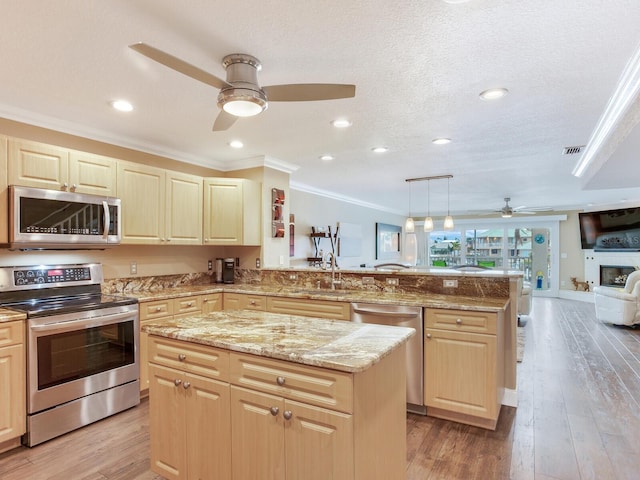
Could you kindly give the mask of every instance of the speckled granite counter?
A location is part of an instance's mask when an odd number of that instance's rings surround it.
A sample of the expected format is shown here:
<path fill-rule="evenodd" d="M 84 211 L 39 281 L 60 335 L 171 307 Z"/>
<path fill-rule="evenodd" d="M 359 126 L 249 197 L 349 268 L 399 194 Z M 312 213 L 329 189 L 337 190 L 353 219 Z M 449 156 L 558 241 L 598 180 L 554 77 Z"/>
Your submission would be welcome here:
<path fill-rule="evenodd" d="M 9 309 L 0 308 L 0 323 L 21 320 L 25 320 L 27 316 L 23 313 Z"/>
<path fill-rule="evenodd" d="M 200 315 L 149 324 L 142 328 L 146 333 L 205 345 L 308 365 L 355 373 L 368 369 L 410 338 L 415 333 L 414 329 L 337 321 L 253 311 L 227 311 Z"/>

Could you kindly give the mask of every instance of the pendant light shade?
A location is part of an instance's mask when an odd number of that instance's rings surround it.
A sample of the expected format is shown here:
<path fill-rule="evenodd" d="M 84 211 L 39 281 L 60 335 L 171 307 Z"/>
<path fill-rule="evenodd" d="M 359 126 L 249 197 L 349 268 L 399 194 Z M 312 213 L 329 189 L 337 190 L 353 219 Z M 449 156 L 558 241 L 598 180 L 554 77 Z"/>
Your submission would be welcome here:
<path fill-rule="evenodd" d="M 433 231 L 434 227 L 433 220 L 431 216 L 430 215 L 430 200 L 429 192 L 430 194 L 429 186 L 429 180 L 427 180 L 427 216 L 424 221 L 424 232 L 429 232 Z"/>
<path fill-rule="evenodd" d="M 405 222 L 405 233 L 411 233 L 415 232 L 415 224 L 414 219 L 413 219 L 411 214 L 412 200 L 412 186 L 410 182 L 410 197 L 409 216 Z"/>
<path fill-rule="evenodd" d="M 454 224 L 452 216 L 450 214 L 450 194 L 449 190 L 450 178 L 452 177 L 448 177 L 447 180 L 447 216 L 445 217 L 444 224 L 444 230 L 451 230 L 454 228 Z"/>

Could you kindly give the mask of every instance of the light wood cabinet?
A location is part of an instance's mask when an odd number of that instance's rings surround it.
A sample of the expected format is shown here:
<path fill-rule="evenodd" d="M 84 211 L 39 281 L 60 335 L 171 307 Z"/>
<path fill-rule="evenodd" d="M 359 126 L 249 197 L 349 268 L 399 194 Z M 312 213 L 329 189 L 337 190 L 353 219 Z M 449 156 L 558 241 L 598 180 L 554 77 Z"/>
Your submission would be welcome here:
<path fill-rule="evenodd" d="M 316 300 L 281 297 L 266 297 L 266 308 L 267 312 L 288 314 L 350 321 L 350 303 L 320 300 Z"/>
<path fill-rule="evenodd" d="M 264 311 L 266 310 L 266 297 L 259 295 L 232 293 L 225 292 L 223 295 L 223 302 L 224 310 L 243 310 L 241 309 Z"/>
<path fill-rule="evenodd" d="M 231 450 L 230 393 L 227 381 L 228 353 L 210 347 L 204 348 L 182 342 L 150 337 L 150 421 L 151 465 L 153 470 L 168 479 L 231 479 Z"/>
<path fill-rule="evenodd" d="M 18 139 L 10 139 L 8 146 L 8 170 L 9 184 L 108 196 L 114 196 L 116 191 L 116 159 L 80 152 L 42 143 Z"/>
<path fill-rule="evenodd" d="M 204 223 L 203 242 L 210 245 L 261 245 L 261 187 L 259 183 L 244 179 L 230 178 L 204 178 Z"/>
<path fill-rule="evenodd" d="M 198 245 L 202 243 L 202 178 L 199 177 L 128 162 L 118 162 L 117 193 L 122 201 L 122 244 L 189 244 Z"/>
<path fill-rule="evenodd" d="M 14 447 L 20 444 L 20 436 L 26 432 L 26 384 L 25 373 L 26 369 L 24 339 L 24 321 L 14 321 L 0 323 L 0 452 Z"/>
<path fill-rule="evenodd" d="M 7 138 L 3 136 L 0 136 L 0 211 L 4 212 L 8 212 L 8 190 L 7 167 L 8 169 L 7 160 Z M 8 243 L 8 221 L 6 220 L 0 222 L 0 244 L 4 244 Z M 6 219 L 6 216 L 2 217 Z"/>
<path fill-rule="evenodd" d="M 201 295 L 202 301 L 202 313 L 208 313 L 216 311 L 221 311 L 223 308 L 223 294 L 219 293 L 214 294 Z"/>
<path fill-rule="evenodd" d="M 425 383 L 424 392 L 428 415 L 491 429 L 495 428 L 500 411 L 504 385 L 502 319 L 499 313 L 464 311 L 441 309 L 425 309 L 425 352 L 424 361 Z"/>

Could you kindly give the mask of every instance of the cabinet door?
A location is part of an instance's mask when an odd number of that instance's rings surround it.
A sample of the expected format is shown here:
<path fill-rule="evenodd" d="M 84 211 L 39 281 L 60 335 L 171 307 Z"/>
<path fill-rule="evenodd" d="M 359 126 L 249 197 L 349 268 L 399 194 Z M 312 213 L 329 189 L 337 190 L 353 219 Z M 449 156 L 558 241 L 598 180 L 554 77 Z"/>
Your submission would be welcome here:
<path fill-rule="evenodd" d="M 196 176 L 167 171 L 166 188 L 166 205 L 165 236 L 167 243 L 183 245 L 185 244 L 202 245 L 202 239 L 203 182 L 203 178 Z"/>
<path fill-rule="evenodd" d="M 197 376 L 186 374 L 183 387 L 186 398 L 186 432 L 188 479 L 204 479 L 227 480 L 231 479 L 231 443 L 230 388 L 228 384 L 223 383 Z"/>
<path fill-rule="evenodd" d="M 207 178 L 204 184 L 204 243 L 216 245 L 243 245 L 243 185 L 241 179 Z"/>
<path fill-rule="evenodd" d="M 307 405 L 297 402 L 285 400 L 285 414 L 290 414 L 290 419 L 285 419 L 286 471 L 286 480 L 319 480 L 334 479 L 349 480 L 354 479 L 353 420 L 351 415 L 332 411 Z"/>
<path fill-rule="evenodd" d="M 10 139 L 8 149 L 8 170 L 9 184 L 57 190 L 68 190 L 68 178 L 69 150 L 62 148 L 24 140 Z"/>
<path fill-rule="evenodd" d="M 425 329 L 425 354 L 424 358 L 425 376 L 425 404 L 429 407 L 434 407 L 483 418 L 497 418 L 498 410 L 496 389 L 497 381 L 496 336 L 490 335 Z"/>
<path fill-rule="evenodd" d="M 149 429 L 151 452 L 151 467 L 153 471 L 170 480 L 187 479 L 186 448 L 185 396 L 183 386 L 184 374 L 177 370 L 150 364 L 149 369 L 150 382 L 149 389 L 150 400 L 149 407 Z"/>
<path fill-rule="evenodd" d="M 25 381 L 25 357 L 23 345 L 15 345 L 7 347 L 0 348 L 0 443 L 20 437 L 25 431 L 25 392 L 26 388 Z"/>
<path fill-rule="evenodd" d="M 232 457 L 232 472 L 234 480 L 285 480 L 285 449 L 283 417 L 284 402 L 281 397 L 256 392 L 236 387 L 231 385 L 231 414 L 232 426 L 231 441 Z"/>
<path fill-rule="evenodd" d="M 148 362 L 149 358 L 148 335 L 146 332 L 140 331 L 140 391 L 142 392 L 149 389 L 149 383 Z M 144 320 L 140 319 L 140 329 L 147 324 L 158 321 L 159 319 L 154 317 L 155 318 Z M 161 320 L 171 319 L 171 315 L 166 317 L 160 319 Z"/>
<path fill-rule="evenodd" d="M 117 164 L 115 159 L 82 152 L 71 151 L 69 165 L 69 178 L 70 190 L 82 193 L 106 196 L 116 196 Z"/>
<path fill-rule="evenodd" d="M 202 298 L 202 313 L 208 313 L 222 310 L 223 299 L 222 294 L 218 293 L 217 294 L 203 295 Z"/>
<path fill-rule="evenodd" d="M 6 137 L 0 136 L 0 211 L 4 212 L 8 212 L 8 198 L 7 157 L 7 141 Z M 8 243 L 8 221 L 4 221 L 0 222 L 0 244 Z"/>
<path fill-rule="evenodd" d="M 165 215 L 165 171 L 160 169 L 126 162 L 118 162 L 117 188 L 118 196 L 122 201 L 122 244 L 157 244 L 164 243 Z"/>

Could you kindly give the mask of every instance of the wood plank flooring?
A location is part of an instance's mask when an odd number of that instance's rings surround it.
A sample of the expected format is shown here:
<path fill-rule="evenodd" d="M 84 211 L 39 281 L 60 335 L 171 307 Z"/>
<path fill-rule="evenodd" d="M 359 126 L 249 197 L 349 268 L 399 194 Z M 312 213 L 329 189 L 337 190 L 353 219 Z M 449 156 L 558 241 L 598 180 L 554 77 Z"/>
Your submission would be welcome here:
<path fill-rule="evenodd" d="M 518 364 L 519 408 L 503 407 L 496 432 L 431 418 L 407 414 L 407 480 L 446 479 L 525 479 L 529 480 L 620 479 L 640 479 L 640 331 L 596 322 L 593 304 L 561 299 L 535 298 L 532 314 L 525 326 L 527 336 L 523 363 Z M 0 455 L 0 480 L 161 480 L 149 470 L 148 402 L 144 400 L 140 406 L 30 449 L 22 447 Z"/>

